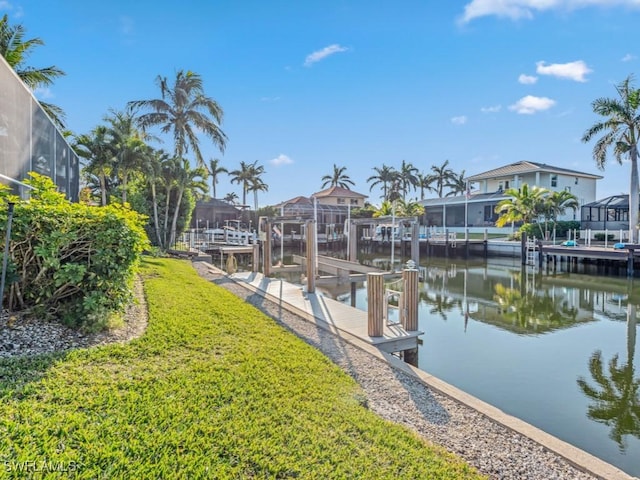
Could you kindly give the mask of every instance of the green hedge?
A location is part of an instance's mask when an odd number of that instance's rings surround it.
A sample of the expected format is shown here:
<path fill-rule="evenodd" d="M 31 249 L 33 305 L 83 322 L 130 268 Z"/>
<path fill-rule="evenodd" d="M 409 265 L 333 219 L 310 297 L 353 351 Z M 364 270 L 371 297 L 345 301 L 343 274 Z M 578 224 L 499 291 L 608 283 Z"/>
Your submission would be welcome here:
<path fill-rule="evenodd" d="M 579 221 L 560 221 L 556 223 L 556 238 L 563 238 L 567 236 L 567 232 L 575 230 L 578 236 L 581 226 Z M 541 239 L 542 237 L 541 229 L 543 232 L 545 228 L 544 224 L 533 223 L 531 224 L 525 224 L 520 227 L 519 232 L 526 232 L 528 239 L 533 237 Z M 553 223 L 549 222 L 547 225 L 551 237 L 553 234 Z M 516 238 L 520 238 L 519 234 Z"/>
<path fill-rule="evenodd" d="M 141 252 L 149 245 L 143 228 L 144 218 L 135 212 L 119 205 L 97 207 L 69 202 L 58 191 L 50 178 L 32 173 L 27 183 L 34 187 L 29 201 L 23 201 L 9 194 L 6 186 L 0 193 L 0 222 L 3 249 L 8 215 L 7 202 L 15 202 L 10 243 L 10 253 L 5 301 L 12 310 L 32 310 L 35 314 L 59 319 L 71 326 L 92 330 L 103 328 L 111 312 L 121 311 L 131 298 L 131 285 Z"/>

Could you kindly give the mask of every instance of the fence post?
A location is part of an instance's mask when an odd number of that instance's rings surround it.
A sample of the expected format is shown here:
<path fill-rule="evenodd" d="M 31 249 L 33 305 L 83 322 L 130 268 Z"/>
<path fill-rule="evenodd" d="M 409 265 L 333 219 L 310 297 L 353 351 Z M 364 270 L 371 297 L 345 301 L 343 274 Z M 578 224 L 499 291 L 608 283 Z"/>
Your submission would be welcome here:
<path fill-rule="evenodd" d="M 315 286 L 317 270 L 317 255 L 316 232 L 317 226 L 315 220 L 306 220 L 306 252 L 307 292 L 310 293 L 315 293 Z"/>
<path fill-rule="evenodd" d="M 368 335 L 371 337 L 378 337 L 383 336 L 385 292 L 384 291 L 384 273 L 373 272 L 375 273 L 367 273 L 367 285 L 368 307 L 367 311 L 368 317 Z"/>
<path fill-rule="evenodd" d="M 403 284 L 403 297 L 401 315 L 401 322 L 404 328 L 408 331 L 414 331 L 418 330 L 418 271 L 414 265 L 408 263 L 407 268 L 403 270 L 402 274 Z"/>

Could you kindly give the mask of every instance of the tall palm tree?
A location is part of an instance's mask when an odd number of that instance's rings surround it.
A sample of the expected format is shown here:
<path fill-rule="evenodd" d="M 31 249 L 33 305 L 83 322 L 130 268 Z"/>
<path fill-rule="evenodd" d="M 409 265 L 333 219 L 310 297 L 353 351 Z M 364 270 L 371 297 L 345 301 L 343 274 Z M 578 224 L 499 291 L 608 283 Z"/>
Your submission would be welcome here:
<path fill-rule="evenodd" d="M 75 138 L 73 148 L 80 157 L 85 158 L 88 162 L 83 171 L 90 175 L 94 175 L 98 181 L 98 187 L 101 199 L 101 205 L 104 206 L 108 204 L 108 181 L 114 168 L 114 155 L 111 147 L 109 131 L 106 126 L 102 125 L 96 127 L 88 134 L 79 135 Z"/>
<path fill-rule="evenodd" d="M 260 178 L 260 174 L 254 177 L 254 178 L 247 190 L 253 192 L 254 196 L 254 211 L 258 211 L 258 192 L 262 191 L 267 193 L 268 189 L 268 185 Z"/>
<path fill-rule="evenodd" d="M 183 160 L 174 156 L 163 162 L 161 170 L 161 183 L 164 189 L 165 199 L 165 206 L 162 231 L 162 245 L 165 249 L 169 244 L 169 221 L 171 201 L 174 188 L 176 188 L 178 179 L 182 166 Z"/>
<path fill-rule="evenodd" d="M 387 200 L 388 194 L 388 190 L 392 182 L 397 178 L 398 172 L 392 167 L 383 164 L 382 167 L 374 167 L 373 170 L 377 173 L 369 177 L 365 182 L 370 183 L 370 191 L 376 186 L 380 185 L 383 193 L 382 198 L 383 200 Z"/>
<path fill-rule="evenodd" d="M 208 170 L 211 177 L 212 187 L 212 198 L 216 199 L 216 186 L 218 182 L 219 175 L 223 173 L 228 173 L 228 170 L 224 167 L 220 165 L 220 159 L 210 159 L 209 164 L 209 168 Z"/>
<path fill-rule="evenodd" d="M 402 192 L 402 198 L 405 199 L 410 190 L 415 188 L 418 183 L 418 169 L 409 162 L 404 161 L 403 159 L 400 170 L 398 171 L 399 181 L 400 188 Z"/>
<path fill-rule="evenodd" d="M 240 162 L 240 168 L 229 172 L 231 179 L 231 183 L 236 183 L 242 186 L 242 204 L 246 206 L 246 197 L 252 186 L 262 182 L 261 177 L 265 172 L 263 165 L 259 165 L 257 160 L 252 163 L 247 163 L 243 161 Z M 262 186 L 259 190 L 265 190 Z"/>
<path fill-rule="evenodd" d="M 164 165 L 170 161 L 170 155 L 162 150 L 156 150 L 149 152 L 151 153 L 144 158 L 144 163 L 142 167 L 142 171 L 150 188 L 152 197 L 153 227 L 155 231 L 158 244 L 158 246 L 162 246 L 162 241 L 158 209 L 157 188 L 159 180 L 162 178 L 162 170 Z"/>
<path fill-rule="evenodd" d="M 466 194 L 468 186 L 468 181 L 465 177 L 465 170 L 462 170 L 460 174 L 453 173 L 453 174 L 445 186 L 450 189 L 444 197 L 456 196 L 460 194 Z"/>
<path fill-rule="evenodd" d="M 635 88 L 632 84 L 633 77 L 631 75 L 615 87 L 620 98 L 598 98 L 592 102 L 592 108 L 595 113 L 605 118 L 605 120 L 595 123 L 583 134 L 582 141 L 587 142 L 597 135 L 603 133 L 594 146 L 593 156 L 599 169 L 604 170 L 607 159 L 607 150 L 612 147 L 614 157 L 618 163 L 622 165 L 623 157 L 629 158 L 630 163 L 629 218 L 629 240 L 632 244 L 638 241 L 636 228 L 638 224 L 639 205 L 638 162 L 638 139 L 640 135 L 640 90 Z"/>
<path fill-rule="evenodd" d="M 174 245 L 177 233 L 177 223 L 179 215 L 181 203 L 186 190 L 199 190 L 205 194 L 207 190 L 207 185 L 204 179 L 207 173 L 206 167 L 198 167 L 194 169 L 190 168 L 188 161 L 183 160 L 182 167 L 176 171 L 177 175 L 175 179 L 175 186 L 177 194 L 171 226 L 171 230 L 169 246 Z"/>
<path fill-rule="evenodd" d="M 211 140 L 223 152 L 228 139 L 220 127 L 223 117 L 223 110 L 214 99 L 205 95 L 201 76 L 193 72 L 180 70 L 171 86 L 166 77 L 158 76 L 156 80 L 161 92 L 161 98 L 157 99 L 132 101 L 127 104 L 132 111 L 139 109 L 150 111 L 139 116 L 137 120 L 143 130 L 153 126 L 160 126 L 162 134 L 172 134 L 174 141 L 174 153 L 176 157 L 182 158 L 191 149 L 195 157 L 198 167 L 204 167 L 204 162 L 199 145 L 198 132 L 202 133 Z"/>
<path fill-rule="evenodd" d="M 126 204 L 127 198 L 128 186 L 128 182 L 132 174 L 140 170 L 149 153 L 149 148 L 144 139 L 144 133 L 138 131 L 135 125 L 135 120 L 131 112 L 122 112 L 111 110 L 111 115 L 104 118 L 109 124 L 109 132 L 111 136 L 112 147 L 115 158 L 115 168 L 121 183 L 121 188 L 122 202 Z"/>
<path fill-rule="evenodd" d="M 455 174 L 451 168 L 449 168 L 449 160 L 447 160 L 440 166 L 433 165 L 431 168 L 432 173 L 429 176 L 429 182 L 427 183 L 434 185 L 433 190 L 437 193 L 439 198 L 442 198 L 444 193 L 444 189 L 447 185 L 454 177 Z"/>
<path fill-rule="evenodd" d="M 21 24 L 10 26 L 7 13 L 0 18 L 0 53 L 14 70 L 19 77 L 32 91 L 39 87 L 46 87 L 51 86 L 56 78 L 64 76 L 65 72 L 54 66 L 39 68 L 32 67 L 26 64 L 26 60 L 35 47 L 45 45 L 42 39 L 38 38 L 24 39 L 26 31 Z M 40 101 L 39 103 L 60 130 L 65 130 L 64 120 L 65 116 L 64 111 L 56 105 Z"/>
<path fill-rule="evenodd" d="M 509 223 L 516 222 L 531 223 L 540 217 L 544 212 L 544 202 L 549 190 L 536 186 L 529 188 L 528 184 L 524 183 L 519 189 L 512 188 L 508 189 L 504 192 L 506 196 L 510 197 L 499 202 L 495 207 L 495 211 L 499 216 L 496 222 L 496 226 L 502 227 Z"/>
<path fill-rule="evenodd" d="M 333 171 L 331 174 L 323 176 L 322 179 L 323 183 L 321 188 L 332 187 L 339 187 L 349 189 L 349 185 L 354 186 L 355 184 L 346 173 L 346 167 L 338 167 L 335 163 L 333 166 Z"/>
<path fill-rule="evenodd" d="M 425 191 L 432 191 L 433 189 L 431 185 L 431 180 L 432 180 L 431 176 L 421 172 L 416 175 L 417 179 L 417 183 L 416 187 L 420 189 L 420 199 L 424 201 L 425 195 Z"/>

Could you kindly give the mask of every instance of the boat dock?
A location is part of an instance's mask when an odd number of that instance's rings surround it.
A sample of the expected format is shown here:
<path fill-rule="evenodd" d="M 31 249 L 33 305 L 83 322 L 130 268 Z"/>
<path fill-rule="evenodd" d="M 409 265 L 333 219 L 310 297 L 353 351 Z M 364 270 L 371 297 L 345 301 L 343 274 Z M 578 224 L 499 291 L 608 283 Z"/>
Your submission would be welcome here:
<path fill-rule="evenodd" d="M 277 303 L 284 309 L 315 323 L 320 327 L 325 328 L 342 337 L 354 337 L 389 353 L 405 351 L 417 348 L 419 337 L 425 332 L 417 331 L 407 331 L 399 324 L 384 323 L 382 336 L 374 337 L 368 335 L 368 313 L 317 293 L 308 293 L 300 286 L 278 279 L 270 278 L 256 272 L 240 272 L 228 276 L 229 278 L 251 290 L 261 296 Z"/>
<path fill-rule="evenodd" d="M 612 261 L 617 261 L 626 264 L 628 276 L 634 276 L 634 264 L 640 260 L 640 244 L 626 244 L 621 248 L 609 248 L 598 246 L 572 246 L 550 245 L 538 244 L 535 248 L 538 253 L 538 266 L 542 267 L 543 261 L 547 260 L 547 266 L 550 262 L 557 263 L 558 259 L 562 262 L 565 257 L 568 262 L 577 262 L 581 260 Z M 532 253 L 528 253 L 523 256 L 523 262 L 531 263 L 528 259 Z"/>

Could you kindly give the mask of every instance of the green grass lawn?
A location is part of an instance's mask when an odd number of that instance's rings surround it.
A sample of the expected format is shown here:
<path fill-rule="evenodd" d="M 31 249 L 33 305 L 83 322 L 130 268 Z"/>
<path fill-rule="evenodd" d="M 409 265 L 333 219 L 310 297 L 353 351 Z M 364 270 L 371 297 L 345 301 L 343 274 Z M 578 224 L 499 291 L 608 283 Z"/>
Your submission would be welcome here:
<path fill-rule="evenodd" d="M 323 355 L 277 325 L 271 319 L 223 289 L 200 278 L 186 260 L 147 259 L 142 266 L 150 320 L 146 335 L 126 345 L 114 345 L 22 360 L 0 360 L 0 478 L 117 478 L 136 479 L 187 478 L 339 478 L 396 479 L 479 478 L 470 467 L 437 447 L 431 446 L 409 430 L 383 420 L 361 405 L 362 393 L 357 384 Z"/>

